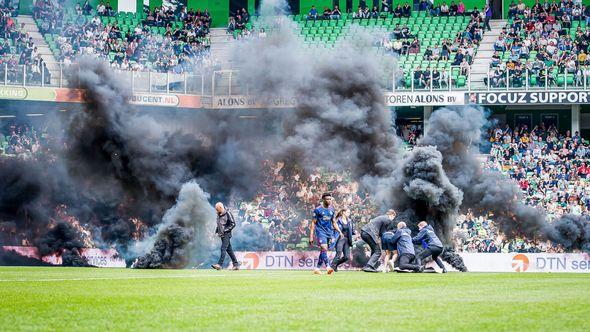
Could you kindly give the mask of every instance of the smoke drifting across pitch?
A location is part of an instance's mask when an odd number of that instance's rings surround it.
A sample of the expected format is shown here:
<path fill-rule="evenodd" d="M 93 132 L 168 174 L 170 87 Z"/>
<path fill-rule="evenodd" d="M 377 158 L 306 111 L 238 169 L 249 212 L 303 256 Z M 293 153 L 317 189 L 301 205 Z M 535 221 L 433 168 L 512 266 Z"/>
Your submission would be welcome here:
<path fill-rule="evenodd" d="M 395 168 L 395 159 L 399 152 L 400 142 L 392 128 L 393 118 L 391 111 L 385 106 L 380 81 L 382 75 L 391 71 L 394 65 L 393 58 L 380 55 L 370 47 L 377 38 L 358 27 L 353 28 L 350 38 L 344 38 L 333 48 L 307 48 L 298 33 L 300 26 L 283 15 L 289 11 L 285 0 L 267 0 L 262 3 L 261 11 L 263 15 L 260 20 L 265 28 L 270 31 L 267 38 L 248 40 L 237 45 L 234 58 L 240 70 L 240 76 L 249 89 L 250 93 L 265 99 L 278 97 L 297 100 L 296 111 L 284 114 L 282 140 L 274 143 L 270 153 L 275 159 L 285 160 L 288 166 L 297 165 L 304 169 L 319 167 L 332 170 L 351 170 L 356 178 L 362 178 L 364 183 L 373 185 L 372 179 L 390 174 Z"/>
<path fill-rule="evenodd" d="M 260 154 L 264 151 L 256 143 L 262 133 L 253 129 L 254 124 L 239 122 L 222 113 L 216 113 L 202 118 L 194 127 L 181 130 L 171 130 L 151 116 L 139 115 L 128 103 L 128 93 L 105 64 L 93 59 L 82 59 L 80 70 L 73 73 L 81 87 L 86 90 L 85 98 L 88 104 L 87 110 L 72 121 L 71 132 L 75 143 L 69 155 L 69 162 L 81 166 L 79 175 L 87 179 L 94 179 L 98 197 L 104 197 L 113 192 L 118 196 L 128 197 L 130 209 L 153 215 L 150 226 L 159 225 L 157 235 L 148 241 L 150 247 L 141 247 L 142 251 L 133 251 L 141 256 L 135 267 L 182 267 L 200 254 L 209 253 L 210 234 L 214 227 L 215 214 L 208 201 L 209 197 L 197 183 L 201 184 L 206 190 L 226 199 L 234 192 L 247 196 L 258 188 Z M 178 192 L 179 196 L 175 206 L 166 211 L 173 203 Z"/>
<path fill-rule="evenodd" d="M 340 41 L 335 48 L 307 48 L 298 35 L 299 26 L 283 16 L 289 9 L 283 0 L 263 1 L 261 10 L 263 26 L 273 31 L 265 39 L 249 40 L 238 46 L 235 51 L 235 63 L 239 64 L 242 79 L 248 85 L 250 92 L 263 98 L 284 98 L 297 100 L 297 111 L 285 115 L 283 126 L 283 139 L 275 144 L 270 154 L 275 158 L 286 161 L 287 167 L 298 166 L 306 170 L 320 167 L 334 171 L 351 170 L 353 177 L 359 180 L 363 187 L 384 210 L 393 206 L 403 210 L 410 224 L 415 224 L 429 214 L 432 223 L 450 239 L 450 231 L 462 199 L 461 192 L 449 181 L 442 167 L 442 155 L 432 147 L 420 147 L 404 156 L 401 150 L 401 141 L 393 129 L 394 116 L 384 103 L 381 76 L 393 72 L 396 60 L 373 51 L 372 44 L 382 36 L 356 26 L 351 29 L 351 36 Z M 459 256 L 450 252 L 446 256 L 448 261 L 461 261 Z M 454 266 L 463 269 L 458 263 Z M 364 256 L 357 253 L 356 257 Z"/>

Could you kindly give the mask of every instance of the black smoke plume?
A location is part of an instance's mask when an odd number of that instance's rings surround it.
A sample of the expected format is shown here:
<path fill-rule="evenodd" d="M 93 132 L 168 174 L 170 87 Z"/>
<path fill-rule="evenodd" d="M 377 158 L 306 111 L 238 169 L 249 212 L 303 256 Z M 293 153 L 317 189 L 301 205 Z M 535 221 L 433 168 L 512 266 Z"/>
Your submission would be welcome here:
<path fill-rule="evenodd" d="M 394 185 L 397 190 L 393 193 L 397 199 L 394 201 L 398 209 L 405 212 L 399 215 L 404 218 L 410 227 L 416 229 L 417 223 L 423 220 L 429 222 L 443 239 L 450 241 L 451 233 L 456 221 L 456 216 L 462 201 L 462 192 L 449 181 L 442 166 L 443 156 L 432 146 L 421 146 L 415 148 L 406 155 L 401 164 L 398 182 Z"/>
<path fill-rule="evenodd" d="M 0 217 L 5 216 L 12 216 L 22 211 L 39 197 L 42 191 L 42 182 L 40 178 L 41 173 L 38 168 L 22 160 L 13 158 L 0 158 Z"/>
<path fill-rule="evenodd" d="M 353 31 L 354 37 L 344 40 L 334 49 L 324 48 L 306 49 L 302 40 L 294 31 L 300 30 L 297 25 L 285 17 L 281 19 L 276 16 L 264 18 L 264 14 L 288 13 L 288 4 L 283 0 L 267 0 L 261 4 L 262 24 L 273 27 L 273 31 L 267 38 L 250 40 L 237 46 L 235 52 L 235 61 L 240 69 L 240 74 L 251 93 L 263 99 L 280 97 L 289 100 L 296 100 L 296 111 L 284 114 L 282 139 L 274 143 L 271 153 L 272 157 L 286 161 L 287 168 L 296 165 L 305 170 L 320 167 L 337 171 L 349 170 L 369 188 L 374 185 L 374 178 L 389 175 L 395 168 L 395 159 L 399 154 L 400 142 L 393 129 L 393 117 L 391 111 L 385 106 L 380 78 L 383 71 L 378 64 L 383 63 L 393 69 L 393 57 L 383 57 L 371 50 L 372 36 L 360 29 Z"/>
<path fill-rule="evenodd" d="M 79 250 L 85 246 L 81 239 L 83 237 L 78 230 L 67 222 L 59 221 L 53 227 L 49 228 L 46 232 L 35 244 L 39 250 L 39 254 L 43 256 L 58 252 L 58 253 L 62 254 L 62 265 L 67 266 L 90 266 L 85 258 L 81 256 Z"/>
<path fill-rule="evenodd" d="M 181 189 L 176 204 L 167 211 L 155 239 L 149 239 L 154 243 L 147 243 L 147 247 L 151 248 L 148 253 L 138 258 L 132 267 L 139 268 L 183 268 L 192 261 L 205 259 L 212 245 L 211 239 L 216 217 L 215 211 L 208 201 L 209 195 L 204 192 L 194 180 L 184 184 Z"/>
<path fill-rule="evenodd" d="M 450 265 L 455 269 L 461 272 L 467 272 L 468 270 L 462 258 L 456 253 L 452 247 L 445 247 L 443 252 L 440 256 L 441 259 L 446 262 Z"/>

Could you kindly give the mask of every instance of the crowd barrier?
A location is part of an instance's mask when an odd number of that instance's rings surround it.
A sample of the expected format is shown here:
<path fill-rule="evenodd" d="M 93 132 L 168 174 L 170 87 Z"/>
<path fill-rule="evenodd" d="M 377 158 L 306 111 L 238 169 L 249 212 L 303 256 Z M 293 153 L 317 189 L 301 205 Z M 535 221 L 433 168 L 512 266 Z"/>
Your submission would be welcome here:
<path fill-rule="evenodd" d="M 537 272 L 558 273 L 562 272 L 577 273 L 590 273 L 590 255 L 586 253 L 459 253 L 465 264 L 470 272 L 513 272 L 518 273 Z M 249 270 L 311 270 L 316 267 L 319 251 L 279 251 L 257 252 L 240 251 L 236 253 L 238 261 L 242 262 L 241 268 Z M 81 250 L 81 255 L 87 259 L 90 264 L 99 267 L 125 267 L 125 260 L 120 257 L 115 249 L 102 250 L 95 248 L 86 248 Z M 61 257 L 57 255 L 40 256 L 36 247 L 14 246 L 3 246 L 3 251 L 13 251 L 22 256 L 41 259 L 45 262 L 56 265 L 61 265 Z M 340 266 L 340 270 L 356 270 L 360 267 L 351 265 L 350 261 Z M 328 254 L 330 261 L 333 257 L 333 252 Z M 452 271 L 452 267 L 445 263 L 448 269 Z M 435 266 L 431 262 L 429 266 Z"/>
<path fill-rule="evenodd" d="M 557 254 L 548 253 L 459 253 L 470 272 L 552 272 L 590 273 L 590 255 L 583 253 Z M 283 251 L 281 252 L 237 252 L 236 254 L 244 269 L 269 269 L 278 270 L 282 269 L 295 270 L 312 270 L 316 265 L 319 252 L 315 251 L 298 252 L 294 251 Z M 356 269 L 347 264 L 341 269 Z M 445 263 L 449 271 L 453 269 Z M 330 259 L 334 256 L 332 252 Z"/>

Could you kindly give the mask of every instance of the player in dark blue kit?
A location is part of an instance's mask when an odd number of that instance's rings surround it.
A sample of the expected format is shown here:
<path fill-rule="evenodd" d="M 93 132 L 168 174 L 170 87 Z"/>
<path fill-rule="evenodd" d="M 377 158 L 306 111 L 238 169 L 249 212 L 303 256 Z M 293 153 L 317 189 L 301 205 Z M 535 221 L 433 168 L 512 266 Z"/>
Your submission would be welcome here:
<path fill-rule="evenodd" d="M 342 233 L 338 226 L 334 217 L 335 213 L 335 209 L 331 206 L 332 200 L 332 196 L 328 193 L 324 193 L 322 196 L 322 204 L 316 208 L 315 208 L 312 221 L 310 228 L 310 235 L 309 240 L 311 245 L 315 241 L 320 248 L 320 252 L 316 269 L 314 270 L 314 274 L 321 274 L 320 269 L 322 265 L 325 265 L 328 274 L 332 274 L 334 271 L 330 266 L 327 253 L 330 244 L 334 242 L 338 236 L 342 236 Z"/>

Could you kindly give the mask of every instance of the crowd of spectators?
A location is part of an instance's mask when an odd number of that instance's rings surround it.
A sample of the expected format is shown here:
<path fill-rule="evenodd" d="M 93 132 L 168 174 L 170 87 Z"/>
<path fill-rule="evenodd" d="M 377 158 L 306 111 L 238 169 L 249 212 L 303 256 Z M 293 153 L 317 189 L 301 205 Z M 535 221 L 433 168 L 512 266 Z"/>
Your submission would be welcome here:
<path fill-rule="evenodd" d="M 521 87 L 525 85 L 528 76 L 530 85 L 542 87 L 546 85 L 573 85 L 582 86 L 590 81 L 590 61 L 588 57 L 590 42 L 590 24 L 579 24 L 590 22 L 590 7 L 570 0 L 566 0 L 541 3 L 537 0 L 533 7 L 528 7 L 520 0 L 517 4 L 513 1 L 510 5 L 508 14 L 510 21 L 502 30 L 494 45 L 495 52 L 490 65 L 489 80 L 488 84 L 492 87 Z"/>
<path fill-rule="evenodd" d="M 423 132 L 423 128 L 421 124 L 409 123 L 411 124 L 406 124 L 398 125 L 398 134 L 402 139 L 405 144 L 409 146 L 414 146 L 417 142 L 418 139 L 422 136 Z"/>
<path fill-rule="evenodd" d="M 470 20 L 463 31 L 457 32 L 456 36 L 452 39 L 443 38 L 440 43 L 428 46 L 423 50 L 420 39 L 411 33 L 407 25 L 401 26 L 397 23 L 389 37 L 383 39 L 382 46 L 386 51 L 401 55 L 423 54 L 424 60 L 431 61 L 450 61 L 450 66 L 458 67 L 460 75 L 465 76 L 469 74 L 470 68 L 484 33 L 484 29 L 489 19 L 488 15 L 492 15 L 487 6 L 484 12 L 479 12 L 476 7 L 473 11 L 469 12 Z M 411 74 L 411 78 L 415 88 L 427 88 L 431 86 L 434 88 L 442 88 L 448 86 L 449 82 L 456 83 L 452 80 L 449 80 L 449 74 L 446 68 L 432 68 L 428 65 L 427 67 L 417 66 Z M 457 12 L 450 12 L 444 15 L 461 15 Z"/>
<path fill-rule="evenodd" d="M 543 208 L 546 212 L 549 222 L 567 213 L 590 215 L 590 144 L 576 133 L 560 133 L 553 127 L 545 128 L 542 124 L 531 129 L 524 126 L 515 128 L 497 127 L 489 130 L 490 151 L 483 163 L 483 167 L 504 173 L 516 181 L 522 190 L 523 199 L 526 204 Z M 377 214 L 378 210 L 371 197 L 360 190 L 359 185 L 347 172 L 333 172 L 317 169 L 309 171 L 288 167 L 282 162 L 263 161 L 262 165 L 264 174 L 260 192 L 251 200 L 245 201 L 237 197 L 232 198 L 229 205 L 237 217 L 238 223 L 259 223 L 266 229 L 273 240 L 273 250 L 308 250 L 309 226 L 313 209 L 318 205 L 322 192 L 333 192 L 337 208 L 347 207 L 351 210 L 353 218 L 358 225 L 362 225 Z M 553 246 L 549 243 L 525 239 L 506 239 L 493 221 L 493 215 L 479 216 L 469 211 L 463 215 L 459 215 L 454 233 L 455 249 L 461 252 L 559 252 L 562 248 Z M 6 122 L 0 128 L 0 156 L 28 158 L 40 153 L 47 153 L 51 138 L 47 136 L 42 127 Z M 414 145 L 422 132 L 422 127 L 413 123 L 398 126 L 398 132 L 408 146 Z"/>
<path fill-rule="evenodd" d="M 233 207 L 237 210 L 238 222 L 252 223 L 259 222 L 268 230 L 274 241 L 274 250 L 297 249 L 307 249 L 307 242 L 311 212 L 317 205 L 323 192 L 331 192 L 335 199 L 336 206 L 349 208 L 359 223 L 365 223 L 370 217 L 375 215 L 376 209 L 369 196 L 359 192 L 359 186 L 357 182 L 352 180 L 349 174 L 340 172 L 339 173 L 316 170 L 308 174 L 301 170 L 288 169 L 283 162 L 276 162 L 266 161 L 263 166 L 265 177 L 261 192 L 252 201 L 244 202 L 233 202 Z"/>
<path fill-rule="evenodd" d="M 227 34 L 232 35 L 234 39 L 238 39 L 239 40 L 243 39 L 260 38 L 266 38 L 267 34 L 265 28 L 261 26 L 257 28 L 251 23 L 251 19 L 250 15 L 246 9 L 242 8 L 233 15 L 229 17 L 228 25 L 226 30 Z"/>
<path fill-rule="evenodd" d="M 43 78 L 47 84 L 50 79 L 50 74 L 38 49 L 33 40 L 26 31 L 24 24 L 19 25 L 17 20 L 18 10 L 14 8 L 8 0 L 3 2 L 4 4 L 0 9 L 0 80 L 4 81 L 5 77 L 11 83 L 22 83 L 24 79 L 29 84 L 40 84 Z"/>
<path fill-rule="evenodd" d="M 491 145 L 490 153 L 485 163 L 485 167 L 505 173 L 519 183 L 526 204 L 541 207 L 545 210 L 550 221 L 568 213 L 590 215 L 590 166 L 588 162 L 590 155 L 589 141 L 583 140 L 577 132 L 572 135 L 569 131 L 562 133 L 558 132 L 555 127 L 546 127 L 542 124 L 531 129 L 526 126 L 513 128 L 507 127 L 490 129 L 489 134 Z M 497 252 L 515 251 L 524 252 L 557 251 L 561 249 L 542 242 L 521 239 L 509 242 L 499 233 L 492 220 L 494 216 L 476 217 L 468 213 L 458 226 L 463 235 L 457 238 L 456 246 L 462 251 Z"/>
<path fill-rule="evenodd" d="M 45 136 L 42 131 L 40 132 L 33 126 L 11 123 L 7 123 L 0 126 L 0 156 L 10 156 L 26 158 L 33 156 L 41 151 Z"/>
<path fill-rule="evenodd" d="M 38 0 L 35 4 L 34 16 L 41 20 L 40 31 L 44 34 L 59 34 L 55 40 L 59 49 L 58 61 L 68 64 L 74 61 L 79 55 L 95 55 L 109 60 L 114 68 L 126 70 L 169 72 L 180 74 L 210 65 L 209 56 L 210 41 L 207 37 L 211 23 L 211 17 L 208 11 L 192 10 L 180 5 L 176 10 L 164 7 L 144 10 L 143 18 L 133 27 L 126 31 L 120 27 L 118 21 L 105 21 L 100 17 L 115 15 L 109 11 L 108 1 L 105 6 L 106 10 L 101 12 L 101 4 L 95 11 L 89 3 L 77 7 L 73 20 L 67 20 L 63 5 L 47 0 Z"/>
<path fill-rule="evenodd" d="M 561 134 L 554 127 L 546 128 L 542 125 L 531 130 L 526 127 L 512 129 L 508 127 L 490 129 L 491 150 L 484 163 L 484 167 L 505 173 L 519 183 L 526 204 L 540 207 L 546 210 L 549 221 L 568 213 L 589 215 L 590 205 L 590 165 L 586 163 L 590 155 L 590 145 L 576 133 L 572 135 L 568 132 Z M 297 249 L 307 249 L 305 242 L 308 236 L 311 212 L 318 203 L 322 192 L 333 190 L 338 206 L 351 207 L 353 219 L 362 225 L 378 211 L 369 197 L 359 191 L 358 183 L 351 180 L 347 174 L 324 172 L 318 170 L 310 174 L 288 171 L 283 163 L 266 162 L 264 189 L 252 202 L 234 202 L 239 222 L 260 223 L 266 227 L 274 240 L 274 250 Z M 560 252 L 562 248 L 553 246 L 549 243 L 526 239 L 506 239 L 494 223 L 492 215 L 476 216 L 470 211 L 458 217 L 455 231 L 455 249 L 461 252 Z M 407 144 L 412 145 L 420 135 L 422 127 L 410 124 L 399 126 L 399 133 Z"/>

